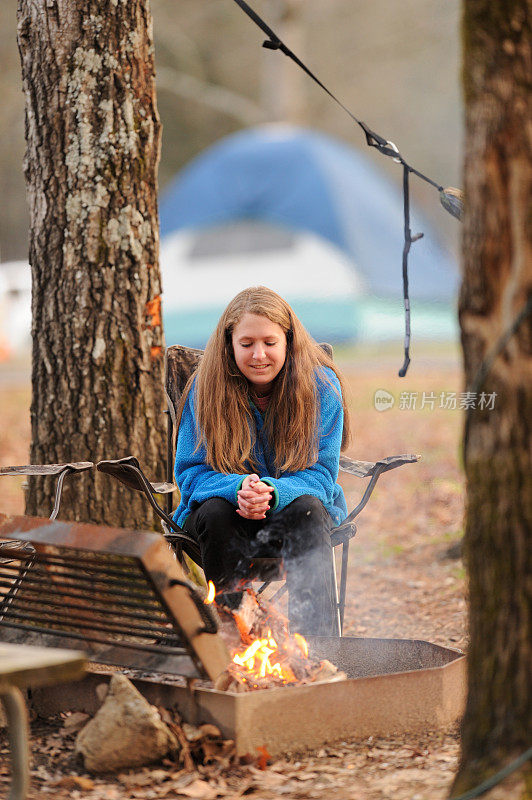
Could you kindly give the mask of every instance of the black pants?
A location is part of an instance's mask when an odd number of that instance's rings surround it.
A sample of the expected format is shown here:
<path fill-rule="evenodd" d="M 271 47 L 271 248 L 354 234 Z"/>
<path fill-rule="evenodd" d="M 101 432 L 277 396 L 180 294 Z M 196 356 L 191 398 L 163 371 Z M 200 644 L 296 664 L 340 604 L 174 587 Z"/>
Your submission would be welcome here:
<path fill-rule="evenodd" d="M 188 516 L 184 525 L 185 532 L 197 539 L 201 549 L 204 570 L 207 580 L 212 580 L 216 587 L 227 592 L 238 591 L 250 576 L 250 565 L 255 558 L 282 557 L 286 570 L 289 595 L 289 614 L 291 631 L 303 634 L 330 635 L 336 632 L 336 613 L 333 583 L 330 535 L 331 519 L 321 502 L 313 496 L 303 495 L 279 512 L 264 520 L 250 520 L 239 517 L 234 506 L 226 500 L 215 497 L 204 502 Z"/>

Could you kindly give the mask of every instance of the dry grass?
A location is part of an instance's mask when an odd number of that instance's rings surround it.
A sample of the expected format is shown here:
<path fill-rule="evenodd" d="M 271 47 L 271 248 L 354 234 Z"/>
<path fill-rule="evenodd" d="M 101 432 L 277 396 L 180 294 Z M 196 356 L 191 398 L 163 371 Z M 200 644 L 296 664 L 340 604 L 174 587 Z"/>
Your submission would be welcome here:
<path fill-rule="evenodd" d="M 399 347 L 394 359 L 384 350 L 379 357 L 370 355 L 360 367 L 357 357 L 345 358 L 343 365 L 352 395 L 351 403 L 353 440 L 349 455 L 365 460 L 404 453 L 421 454 L 422 461 L 383 475 L 368 505 L 360 515 L 358 534 L 351 547 L 349 589 L 345 632 L 373 636 L 403 636 L 429 639 L 441 644 L 462 647 L 465 643 L 465 579 L 461 561 L 448 557 L 450 547 L 459 543 L 462 534 L 463 482 L 460 464 L 461 410 L 438 409 L 440 393 L 461 392 L 461 373 L 456 350 L 427 346 L 413 361 L 405 379 L 396 376 L 401 359 Z M 373 399 L 376 389 L 386 389 L 396 397 L 393 409 L 382 412 L 375 410 Z M 348 476 L 343 480 L 350 505 L 354 505 L 366 483 Z M 416 410 L 400 409 L 400 392 L 418 393 Z M 437 397 L 433 407 L 420 408 L 423 392 Z"/>

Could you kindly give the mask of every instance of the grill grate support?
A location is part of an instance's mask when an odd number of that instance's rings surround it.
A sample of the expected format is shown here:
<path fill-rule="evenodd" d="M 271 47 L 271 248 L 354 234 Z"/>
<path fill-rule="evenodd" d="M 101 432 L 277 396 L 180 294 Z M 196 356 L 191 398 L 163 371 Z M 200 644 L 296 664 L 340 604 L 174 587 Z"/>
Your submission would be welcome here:
<path fill-rule="evenodd" d="M 205 606 L 194 585 L 188 582 L 176 558 L 162 535 L 83 524 L 50 522 L 26 517 L 11 518 L 0 515 L 0 537 L 14 541 L 7 558 L 0 558 L 0 641 L 25 643 L 83 649 L 91 660 L 101 663 L 215 680 L 229 662 L 229 655 L 217 632 L 217 622 L 213 612 Z"/>

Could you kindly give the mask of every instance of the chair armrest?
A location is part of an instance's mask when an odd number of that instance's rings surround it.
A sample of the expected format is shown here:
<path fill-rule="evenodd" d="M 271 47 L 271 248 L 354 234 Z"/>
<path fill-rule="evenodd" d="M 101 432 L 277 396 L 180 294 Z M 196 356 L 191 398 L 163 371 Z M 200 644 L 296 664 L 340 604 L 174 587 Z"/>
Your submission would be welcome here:
<path fill-rule="evenodd" d="M 132 455 L 121 459 L 113 460 L 103 460 L 97 463 L 97 470 L 103 473 L 110 474 L 128 487 L 145 493 L 146 486 L 138 472 L 142 474 L 146 482 L 150 486 L 152 494 L 167 494 L 175 491 L 176 487 L 174 484 L 166 482 L 150 482 L 142 472 L 138 459 Z"/>
<path fill-rule="evenodd" d="M 414 463 L 422 459 L 420 455 L 404 454 L 403 455 L 393 456 L 383 458 L 375 462 L 358 461 L 345 456 L 340 456 L 340 470 L 361 478 L 373 476 L 378 465 L 381 466 L 379 473 L 385 472 L 408 463 Z"/>
<path fill-rule="evenodd" d="M 93 462 L 70 462 L 72 463 L 57 464 L 35 465 L 11 466 L 0 468 L 0 476 L 5 475 L 52 476 L 58 475 L 68 468 L 69 472 L 82 472 L 90 469 L 94 466 Z"/>
<path fill-rule="evenodd" d="M 421 456 L 413 455 L 402 455 L 384 458 L 372 464 L 369 462 L 353 462 L 353 470 L 348 470 L 359 477 L 371 477 L 361 500 L 354 510 L 348 514 L 342 525 L 346 525 L 354 520 L 363 509 L 367 503 L 372 493 L 381 474 L 385 472 L 407 463 L 414 463 L 420 460 Z M 365 474 L 361 474 L 362 468 L 356 465 L 366 465 Z M 351 462 L 351 459 L 341 458 L 344 462 Z"/>
<path fill-rule="evenodd" d="M 58 476 L 54 507 L 49 518 L 51 520 L 55 520 L 59 511 L 61 500 L 64 480 L 67 475 L 79 473 L 90 469 L 94 466 L 93 462 L 71 462 L 60 464 L 35 465 L 13 466 L 0 468 L 0 476 L 5 475 L 51 476 Z"/>
<path fill-rule="evenodd" d="M 7 540 L 0 540 L 0 559 L 8 558 L 13 559 L 26 558 L 35 554 L 35 548 L 29 543 Z"/>

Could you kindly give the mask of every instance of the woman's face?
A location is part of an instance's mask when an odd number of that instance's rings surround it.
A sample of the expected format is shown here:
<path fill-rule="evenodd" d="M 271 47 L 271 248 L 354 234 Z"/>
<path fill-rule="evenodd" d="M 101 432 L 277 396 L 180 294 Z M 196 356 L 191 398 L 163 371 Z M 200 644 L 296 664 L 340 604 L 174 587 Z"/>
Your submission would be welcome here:
<path fill-rule="evenodd" d="M 283 330 L 277 323 L 273 323 L 266 317 L 246 312 L 240 321 L 233 330 L 232 341 L 235 360 L 238 368 L 250 383 L 256 392 L 260 394 L 267 394 L 271 389 L 273 382 L 284 365 L 286 354 L 286 336 Z"/>

